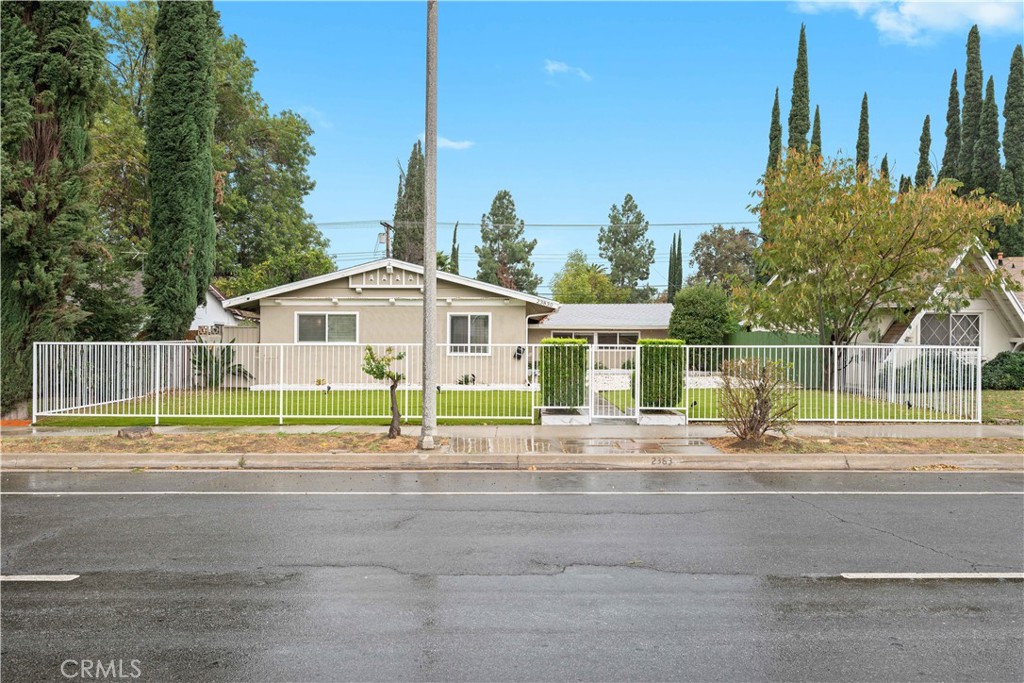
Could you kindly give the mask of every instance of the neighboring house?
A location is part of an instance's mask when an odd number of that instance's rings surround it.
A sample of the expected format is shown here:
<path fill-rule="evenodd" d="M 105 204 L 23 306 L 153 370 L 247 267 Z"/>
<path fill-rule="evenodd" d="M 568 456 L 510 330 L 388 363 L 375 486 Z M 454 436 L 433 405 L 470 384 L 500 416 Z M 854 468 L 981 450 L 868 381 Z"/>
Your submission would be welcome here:
<path fill-rule="evenodd" d="M 980 346 L 984 363 L 990 360 L 1000 352 L 1024 348 L 1024 293 L 1000 287 L 987 290 L 983 295 L 970 301 L 967 306 L 951 314 L 939 314 L 929 311 L 911 312 L 907 321 L 897 322 L 894 315 L 882 315 L 873 329 L 861 335 L 856 342 L 864 344 L 876 339 L 884 343 L 965 346 Z M 1021 269 L 1024 265 L 1024 258 L 1012 259 L 1000 259 L 1003 265 L 999 265 L 985 252 L 973 250 L 957 267 L 973 268 L 981 272 L 994 272 L 1000 268 L 1019 284 L 1024 285 Z"/>
<path fill-rule="evenodd" d="M 262 343 L 379 344 L 416 344 L 422 341 L 423 266 L 392 259 L 382 259 L 320 276 L 225 300 L 223 306 L 244 311 L 259 311 Z M 487 355 L 491 344 L 526 344 L 529 340 L 528 327 L 559 308 L 556 302 L 469 278 L 437 271 L 437 343 L 450 345 L 452 354 Z"/>
<path fill-rule="evenodd" d="M 654 303 L 647 304 L 561 304 L 557 311 L 539 321 L 535 326 L 530 327 L 529 343 L 538 343 L 545 338 L 582 338 L 600 346 L 615 345 L 633 345 L 641 338 L 657 338 L 662 339 L 666 337 L 673 305 Z"/>
<path fill-rule="evenodd" d="M 259 320 L 258 313 L 224 306 L 225 296 L 215 287 L 211 284 L 206 291 L 205 304 L 197 306 L 194 318 L 189 329 L 198 336 L 223 335 L 223 328 L 247 327 L 252 328 Z M 250 333 L 247 329 L 244 341 L 258 341 L 258 333 L 255 329 Z"/>

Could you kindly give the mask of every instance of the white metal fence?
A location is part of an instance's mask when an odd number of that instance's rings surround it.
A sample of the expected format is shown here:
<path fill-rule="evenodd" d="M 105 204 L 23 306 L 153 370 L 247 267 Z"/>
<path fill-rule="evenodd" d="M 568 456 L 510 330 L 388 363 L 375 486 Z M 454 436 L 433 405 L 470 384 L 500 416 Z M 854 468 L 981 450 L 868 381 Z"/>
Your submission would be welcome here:
<path fill-rule="evenodd" d="M 664 424 L 720 420 L 724 376 L 736 362 L 777 363 L 797 401 L 797 419 L 804 421 L 880 421 L 978 422 L 981 418 L 980 351 L 975 347 L 865 345 L 856 346 L 662 346 L 657 353 L 643 345 L 594 346 L 508 345 L 491 344 L 479 347 L 440 345 L 436 348 L 439 384 L 429 389 L 438 393 L 439 420 L 535 422 L 543 416 L 577 415 L 582 421 L 668 419 Z M 369 377 L 362 369 L 366 345 L 189 343 L 53 343 L 36 343 L 33 358 L 33 421 L 48 416 L 173 419 L 193 418 L 316 419 L 345 421 L 384 420 L 390 417 L 388 384 Z M 376 353 L 394 353 L 393 367 L 405 376 L 398 389 L 399 406 L 405 420 L 419 420 L 421 404 L 422 345 L 371 345 Z"/>

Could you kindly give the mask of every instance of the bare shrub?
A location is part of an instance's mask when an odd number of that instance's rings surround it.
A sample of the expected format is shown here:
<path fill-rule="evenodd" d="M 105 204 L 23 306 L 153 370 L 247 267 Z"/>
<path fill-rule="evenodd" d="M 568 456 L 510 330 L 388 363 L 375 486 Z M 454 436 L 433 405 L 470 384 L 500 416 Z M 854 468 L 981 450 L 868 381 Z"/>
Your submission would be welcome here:
<path fill-rule="evenodd" d="M 770 430 L 784 435 L 788 433 L 796 418 L 797 400 L 796 388 L 787 378 L 788 364 L 778 361 L 765 361 L 755 358 L 743 358 L 722 363 L 723 388 L 721 394 L 720 412 L 729 431 L 742 441 L 758 441 Z"/>

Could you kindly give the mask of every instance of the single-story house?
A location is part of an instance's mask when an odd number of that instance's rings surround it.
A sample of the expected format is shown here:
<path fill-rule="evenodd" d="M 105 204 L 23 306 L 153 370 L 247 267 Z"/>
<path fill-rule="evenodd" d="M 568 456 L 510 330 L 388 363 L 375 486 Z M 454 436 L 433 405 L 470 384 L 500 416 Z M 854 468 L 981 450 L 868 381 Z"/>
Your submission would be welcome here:
<path fill-rule="evenodd" d="M 636 344 L 639 338 L 651 338 L 662 339 L 666 337 L 673 305 L 665 303 L 635 303 L 631 304 L 561 304 L 557 311 L 543 318 L 530 328 L 530 343 L 538 343 L 545 338 L 581 338 L 599 346 Z"/>

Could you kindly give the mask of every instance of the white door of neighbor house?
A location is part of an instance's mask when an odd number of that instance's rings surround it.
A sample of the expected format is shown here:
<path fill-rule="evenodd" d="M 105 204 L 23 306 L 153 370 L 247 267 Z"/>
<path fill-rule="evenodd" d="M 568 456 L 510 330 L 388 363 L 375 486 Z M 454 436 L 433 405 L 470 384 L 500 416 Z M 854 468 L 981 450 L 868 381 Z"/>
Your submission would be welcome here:
<path fill-rule="evenodd" d="M 637 347 L 630 345 L 593 345 L 590 349 L 590 364 L 588 382 L 593 419 L 599 421 L 636 421 L 636 388 L 633 379 Z"/>

